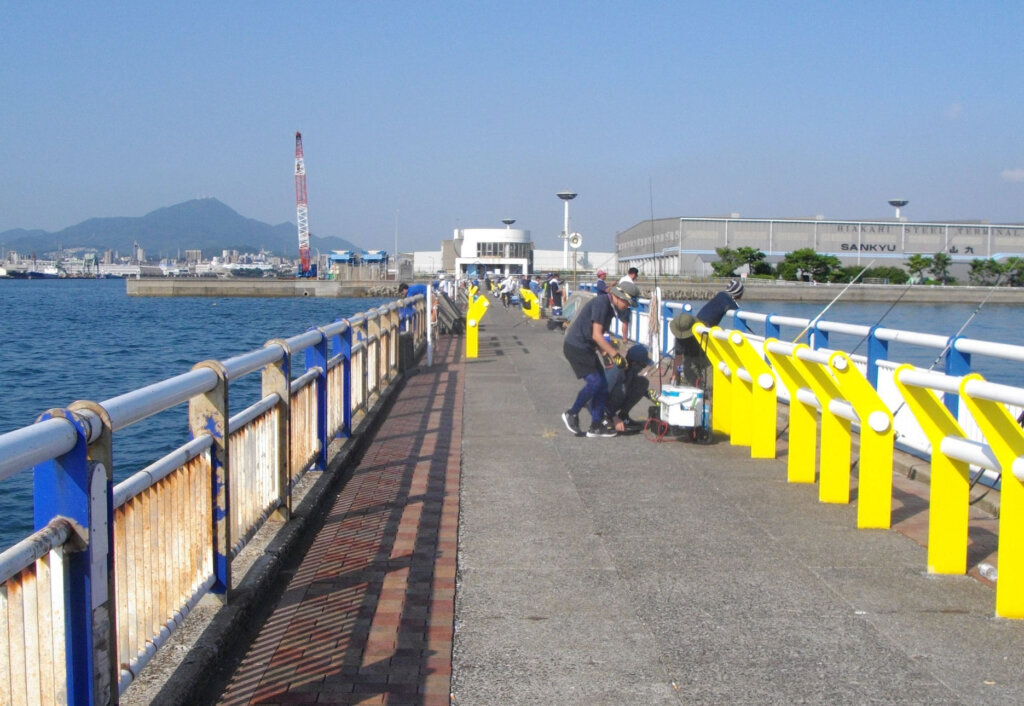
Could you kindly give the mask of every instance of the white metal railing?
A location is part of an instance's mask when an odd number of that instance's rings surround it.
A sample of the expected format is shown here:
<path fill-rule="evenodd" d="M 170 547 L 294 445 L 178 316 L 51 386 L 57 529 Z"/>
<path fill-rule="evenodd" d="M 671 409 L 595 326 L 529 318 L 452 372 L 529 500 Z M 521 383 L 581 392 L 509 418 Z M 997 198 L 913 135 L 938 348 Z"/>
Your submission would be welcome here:
<path fill-rule="evenodd" d="M 405 330 L 418 350 L 426 339 L 425 301 L 420 295 L 223 360 L 199 363 L 192 371 L 101 402 L 82 402 L 44 414 L 36 424 L 0 436 L 0 481 L 34 468 L 36 517 L 52 513 L 53 521 L 0 556 L 0 703 L 91 703 L 115 701 L 186 616 L 199 599 L 211 592 L 226 600 L 232 584 L 231 561 L 272 512 L 289 517 L 292 483 L 307 470 L 326 467 L 328 440 L 352 434 L 352 419 L 398 375 L 399 330 Z M 116 485 L 111 480 L 113 436 L 120 430 L 187 401 L 190 441 Z M 261 370 L 264 391 L 259 401 L 228 418 L 228 389 L 234 381 Z"/>

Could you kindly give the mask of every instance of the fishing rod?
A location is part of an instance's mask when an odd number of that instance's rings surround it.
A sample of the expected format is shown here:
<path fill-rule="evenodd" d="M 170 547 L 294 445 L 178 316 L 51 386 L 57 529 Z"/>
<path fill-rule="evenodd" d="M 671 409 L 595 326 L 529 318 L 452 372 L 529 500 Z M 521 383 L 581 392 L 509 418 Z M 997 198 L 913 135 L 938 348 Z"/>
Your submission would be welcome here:
<path fill-rule="evenodd" d="M 888 308 L 875 322 L 869 329 L 869 333 L 860 339 L 856 346 L 850 351 L 849 355 L 852 356 L 870 335 L 870 329 L 873 329 L 880 324 L 911 289 L 915 283 L 911 280 L 896 299 L 892 303 Z"/>
<path fill-rule="evenodd" d="M 654 262 L 654 286 L 650 303 L 650 308 L 648 317 L 649 341 L 657 343 L 659 355 L 658 374 L 659 391 L 662 386 L 662 368 L 661 363 L 663 346 L 660 323 L 661 311 L 661 305 L 658 287 L 658 260 L 656 252 L 653 199 L 653 178 L 649 176 L 649 199 L 651 222 L 652 261 Z M 657 337 L 655 338 L 655 328 L 657 328 Z"/>
<path fill-rule="evenodd" d="M 792 343 L 797 343 L 821 318 L 849 289 L 873 264 L 875 260 L 873 260 L 867 264 L 839 293 L 836 297 L 817 314 L 799 333 L 794 339 Z"/>

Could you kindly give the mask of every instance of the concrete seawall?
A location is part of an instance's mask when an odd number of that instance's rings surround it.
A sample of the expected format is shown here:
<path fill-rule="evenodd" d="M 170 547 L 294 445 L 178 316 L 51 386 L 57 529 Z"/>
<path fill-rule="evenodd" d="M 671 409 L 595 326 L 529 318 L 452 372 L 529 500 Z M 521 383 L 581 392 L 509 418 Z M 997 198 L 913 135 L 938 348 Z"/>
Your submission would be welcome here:
<path fill-rule="evenodd" d="M 302 297 L 353 298 L 364 297 L 398 297 L 394 281 L 246 279 L 142 278 L 125 280 L 128 296 L 155 297 L 252 297 L 257 298 Z M 992 287 L 915 285 L 908 289 L 903 285 L 854 284 L 842 295 L 845 302 L 891 302 L 900 297 L 906 303 L 979 303 L 987 298 L 990 303 L 1024 303 L 1024 288 L 1000 287 L 993 291 Z M 744 301 L 830 302 L 845 289 L 846 284 L 822 284 L 814 285 L 773 280 L 751 280 L 746 283 Z M 677 280 L 663 280 L 658 282 L 665 300 L 690 301 L 709 299 L 724 287 L 721 282 L 681 282 Z M 638 283 L 646 295 L 655 285 L 654 279 L 641 279 Z M 581 284 L 590 280 L 579 279 Z"/>
<path fill-rule="evenodd" d="M 256 298 L 307 297 L 348 298 L 397 296 L 396 285 L 393 281 L 372 280 L 368 281 L 341 280 L 231 279 L 147 278 L 126 280 L 126 291 L 129 296 L 154 297 L 252 297 Z"/>

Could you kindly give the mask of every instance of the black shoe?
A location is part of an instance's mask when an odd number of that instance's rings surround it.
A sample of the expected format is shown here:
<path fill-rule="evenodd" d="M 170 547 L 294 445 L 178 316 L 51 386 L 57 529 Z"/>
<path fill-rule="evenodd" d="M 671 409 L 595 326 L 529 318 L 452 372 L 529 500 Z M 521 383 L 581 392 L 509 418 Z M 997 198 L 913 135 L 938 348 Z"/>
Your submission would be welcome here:
<path fill-rule="evenodd" d="M 626 431 L 629 432 L 634 432 L 642 430 L 644 426 L 644 422 L 632 419 L 632 418 L 627 417 L 622 420 Z"/>
<path fill-rule="evenodd" d="M 605 419 L 598 422 L 592 423 L 587 433 L 587 437 L 591 438 L 602 437 L 614 437 L 618 434 L 610 420 Z"/>
<path fill-rule="evenodd" d="M 574 414 L 568 410 L 561 415 L 561 417 L 567 429 L 575 435 L 579 437 L 584 436 L 584 432 L 580 428 L 579 423 L 578 414 Z"/>

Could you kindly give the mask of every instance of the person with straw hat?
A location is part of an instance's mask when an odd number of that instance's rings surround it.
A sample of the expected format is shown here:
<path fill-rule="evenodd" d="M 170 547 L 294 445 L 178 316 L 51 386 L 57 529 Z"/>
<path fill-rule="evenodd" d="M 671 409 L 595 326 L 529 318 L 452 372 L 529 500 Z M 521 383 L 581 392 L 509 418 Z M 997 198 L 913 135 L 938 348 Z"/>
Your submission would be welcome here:
<path fill-rule="evenodd" d="M 710 384 L 710 363 L 704 350 L 694 335 L 692 328 L 697 321 L 708 327 L 717 326 L 728 311 L 740 308 L 736 300 L 742 298 L 744 287 L 741 280 L 734 279 L 729 281 L 724 291 L 719 292 L 700 309 L 695 316 L 685 312 L 677 315 L 670 321 L 669 328 L 676 340 L 674 350 L 675 354 L 673 384 L 677 384 L 681 381 L 690 386 L 701 387 L 707 377 Z"/>

